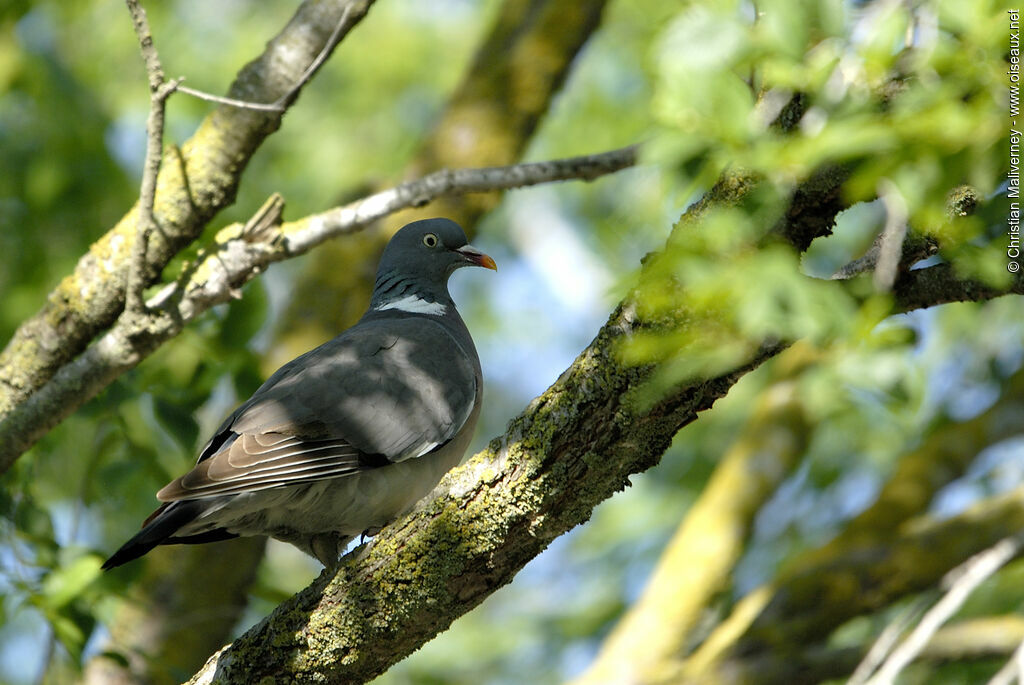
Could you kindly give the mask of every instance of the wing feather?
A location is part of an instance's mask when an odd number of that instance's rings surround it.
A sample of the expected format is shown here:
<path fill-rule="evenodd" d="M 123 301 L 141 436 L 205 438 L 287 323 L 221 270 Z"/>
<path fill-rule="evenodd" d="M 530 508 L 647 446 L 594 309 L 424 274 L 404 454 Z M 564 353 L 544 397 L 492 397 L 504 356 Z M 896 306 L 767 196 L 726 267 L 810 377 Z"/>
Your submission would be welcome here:
<path fill-rule="evenodd" d="M 421 456 L 451 440 L 465 424 L 479 399 L 478 366 L 475 351 L 465 349 L 444 326 L 419 317 L 414 321 L 399 318 L 365 322 L 279 369 L 249 400 L 232 413 L 202 451 L 194 469 L 164 487 L 156 496 L 166 502 L 241 494 L 299 483 L 346 476 L 371 468 Z"/>

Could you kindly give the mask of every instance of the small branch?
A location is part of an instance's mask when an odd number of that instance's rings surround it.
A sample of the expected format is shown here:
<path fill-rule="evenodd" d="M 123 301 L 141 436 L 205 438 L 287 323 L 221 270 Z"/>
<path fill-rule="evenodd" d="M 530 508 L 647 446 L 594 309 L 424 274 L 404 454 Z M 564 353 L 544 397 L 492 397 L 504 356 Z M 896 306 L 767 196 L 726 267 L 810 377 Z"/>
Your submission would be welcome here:
<path fill-rule="evenodd" d="M 922 595 L 913 601 L 911 605 L 902 610 L 890 624 L 883 630 L 847 681 L 847 685 L 864 685 L 875 671 L 880 667 L 896 645 L 903 634 L 916 622 L 931 600 Z"/>
<path fill-rule="evenodd" d="M 37 312 L 23 320 L 0 353 L 0 434 L 14 441 L 0 443 L 0 472 L 6 470 L 23 449 L 59 420 L 21 410 L 20 406 L 53 381 L 56 373 L 84 352 L 115 325 L 124 312 L 132 252 L 136 242 L 139 208 L 137 204 L 116 224 L 96 240 L 58 287 L 53 289 Z M 187 148 L 187 158 L 173 147 L 166 148 L 169 163 L 161 169 L 155 212 L 159 234 L 149 234 L 145 253 L 146 273 L 159 274 L 181 250 L 200 236 L 212 217 L 235 201 L 241 177 L 258 148 L 280 127 L 281 113 L 267 113 L 260 116 L 232 107 L 221 107 L 206 117 L 183 147 Z M 351 30 L 375 4 L 373 0 L 304 0 L 284 27 L 266 43 L 265 50 L 238 72 L 228 92 L 232 97 L 259 102 L 273 102 L 286 94 L 322 51 L 330 33 L 347 7 L 351 14 L 342 31 Z M 64 388 L 64 398 L 74 398 L 73 388 Z M 49 409 L 59 410 L 60 402 Z"/>
<path fill-rule="evenodd" d="M 166 101 L 173 92 L 178 91 L 206 100 L 241 108 L 273 112 L 284 112 L 304 86 L 324 63 L 341 40 L 351 12 L 351 4 L 345 7 L 327 42 L 290 89 L 271 104 L 252 103 L 230 98 L 210 95 L 181 85 L 183 77 L 167 82 L 152 37 L 145 11 L 137 0 L 126 0 L 146 67 L 151 94 L 149 115 L 147 121 L 147 145 L 140 191 L 137 231 L 130 258 L 125 301 L 126 310 L 135 313 L 145 312 L 143 292 L 147 284 L 147 268 L 146 257 L 149 238 L 158 228 L 154 213 L 156 186 L 161 164 Z"/>
<path fill-rule="evenodd" d="M 895 649 L 866 685 L 887 685 L 894 682 L 896 677 L 924 648 L 935 633 L 963 604 L 975 589 L 1004 565 L 1018 555 L 1024 542 L 1024 536 L 1019 535 L 1003 539 L 988 549 L 970 558 L 947 574 L 942 583 L 949 588 L 946 593 L 922 618 L 916 627 L 899 647 Z"/>
<path fill-rule="evenodd" d="M 292 102 L 299 91 L 312 77 L 324 63 L 344 36 L 343 31 L 346 27 L 352 5 L 346 5 L 331 35 L 321 51 L 295 83 L 289 90 L 272 103 L 262 103 L 250 102 L 211 94 L 184 86 L 178 86 L 177 90 L 202 100 L 230 106 L 238 108 L 258 111 L 283 113 Z"/>
<path fill-rule="evenodd" d="M 146 13 L 137 0 L 126 0 L 126 4 L 132 19 L 134 29 L 138 38 L 142 55 L 146 66 L 150 89 L 154 93 L 162 86 L 165 81 L 164 75 L 149 27 Z"/>
<path fill-rule="evenodd" d="M 1008 661 L 989 681 L 987 685 L 1012 685 L 1016 683 L 1024 682 L 1024 642 L 1021 642 Z"/>
<path fill-rule="evenodd" d="M 981 281 L 961 277 L 957 275 L 954 268 L 948 264 L 939 264 L 930 267 L 915 269 L 903 273 L 896 279 L 893 288 L 896 310 L 902 312 L 930 307 L 953 302 L 984 301 L 1011 294 L 1024 295 L 1024 275 L 1018 273 L 1013 275 L 1009 283 L 1002 287 L 997 287 Z"/>
<path fill-rule="evenodd" d="M 269 112 L 282 112 L 286 110 L 277 100 L 273 103 L 261 103 L 249 102 L 227 97 L 210 94 L 183 85 L 179 85 L 177 90 L 181 93 L 195 97 L 202 100 L 234 107 L 241 109 Z"/>
<path fill-rule="evenodd" d="M 387 215 L 408 207 L 421 207 L 440 196 L 511 189 L 564 180 L 592 180 L 637 164 L 638 145 L 633 145 L 603 153 L 543 162 L 525 163 L 506 166 L 456 170 L 441 170 L 424 177 L 366 197 L 362 199 L 282 227 L 290 253 L 298 254 L 332 237 L 353 231 Z"/>
<path fill-rule="evenodd" d="M 278 104 L 284 109 L 291 103 L 298 92 L 320 68 L 344 36 L 343 30 L 346 25 L 353 5 L 347 5 L 344 9 L 337 24 L 327 42 L 316 58 L 307 68 L 301 76 L 287 93 L 277 100 Z"/>
<path fill-rule="evenodd" d="M 179 81 L 166 82 L 158 54 L 153 41 L 145 11 L 137 0 L 126 0 L 145 64 L 150 87 L 150 109 L 147 121 L 147 144 L 141 184 L 137 221 L 138 225 L 128 266 L 125 306 L 128 311 L 139 313 L 145 310 L 142 294 L 147 283 L 147 270 L 146 257 L 149 237 L 157 228 L 154 211 L 156 187 L 162 159 L 162 150 L 166 100 L 178 86 Z"/>

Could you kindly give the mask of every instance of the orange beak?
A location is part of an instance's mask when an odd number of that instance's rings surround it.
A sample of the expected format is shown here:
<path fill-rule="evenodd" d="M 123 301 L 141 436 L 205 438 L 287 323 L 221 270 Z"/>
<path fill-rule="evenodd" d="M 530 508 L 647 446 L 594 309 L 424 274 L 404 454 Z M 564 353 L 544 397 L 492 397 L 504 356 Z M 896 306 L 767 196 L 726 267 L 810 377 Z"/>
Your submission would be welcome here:
<path fill-rule="evenodd" d="M 455 250 L 465 257 L 467 261 L 475 265 L 497 271 L 496 263 L 491 257 L 484 253 L 469 245 L 466 245 Z"/>

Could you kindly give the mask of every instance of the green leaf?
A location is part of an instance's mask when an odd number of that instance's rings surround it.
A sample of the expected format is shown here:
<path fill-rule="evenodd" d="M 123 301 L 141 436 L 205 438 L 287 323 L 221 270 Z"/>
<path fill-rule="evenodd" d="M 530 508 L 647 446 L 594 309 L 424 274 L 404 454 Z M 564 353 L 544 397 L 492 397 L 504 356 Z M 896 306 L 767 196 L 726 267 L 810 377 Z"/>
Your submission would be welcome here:
<path fill-rule="evenodd" d="M 100 575 L 100 568 L 102 561 L 97 555 L 87 554 L 77 558 L 67 565 L 56 569 L 46 576 L 43 582 L 42 590 L 45 603 L 54 609 L 61 609 L 78 596 Z"/>

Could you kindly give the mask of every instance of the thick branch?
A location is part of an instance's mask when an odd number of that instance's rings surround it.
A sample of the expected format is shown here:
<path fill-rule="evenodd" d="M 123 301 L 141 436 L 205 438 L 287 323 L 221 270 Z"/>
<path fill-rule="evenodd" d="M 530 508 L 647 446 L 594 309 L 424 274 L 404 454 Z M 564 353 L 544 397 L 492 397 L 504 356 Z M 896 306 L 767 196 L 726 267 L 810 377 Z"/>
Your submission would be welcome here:
<path fill-rule="evenodd" d="M 233 644 L 214 655 L 192 682 L 253 682 L 266 675 L 304 680 L 364 682 L 423 644 L 502 585 L 558 535 L 587 519 L 595 505 L 628 484 L 628 476 L 655 465 L 679 428 L 725 393 L 738 378 L 785 347 L 777 342 L 751 350 L 746 362 L 719 376 L 694 380 L 669 388 L 657 403 L 637 405 L 635 391 L 656 376 L 656 366 L 626 367 L 617 353 L 619 343 L 654 324 L 639 320 L 634 301 L 627 299 L 613 314 L 594 341 L 548 391 L 533 402 L 488 449 L 448 475 L 425 507 L 381 531 L 372 545 L 346 557 L 334 579 L 324 575 Z M 736 204 L 756 183 L 739 175 L 723 179 L 705 200 L 690 208 L 674 230 L 682 233 L 695 225 L 711 203 Z M 658 320 L 657 327 L 677 330 L 693 324 L 682 311 Z"/>
<path fill-rule="evenodd" d="M 325 240 L 362 229 L 368 224 L 399 209 L 423 204 L 443 194 L 507 189 L 560 180 L 579 179 L 590 180 L 635 164 L 636 147 L 629 147 L 595 155 L 544 162 L 470 170 L 441 171 L 326 212 L 275 227 L 273 217 L 279 218 L 281 207 L 277 204 L 268 226 L 266 206 L 246 227 L 236 224 L 221 231 L 214 248 L 201 254 L 174 284 L 168 285 L 146 303 L 153 315 L 145 317 L 122 317 L 113 327 L 75 359 L 64 365 L 44 386 L 0 417 L 0 473 L 8 468 L 16 458 L 51 428 L 118 377 L 179 333 L 183 326 L 210 308 L 236 297 L 239 288 L 274 262 L 305 253 Z"/>
<path fill-rule="evenodd" d="M 907 311 L 955 302 L 976 301 L 984 301 L 1010 294 L 1024 295 L 1024 274 L 1015 273 L 1005 287 L 998 287 L 976 280 L 959 277 L 952 266 L 947 263 L 909 271 L 901 274 L 895 283 L 893 289 L 896 305 L 899 311 Z"/>
<path fill-rule="evenodd" d="M 69 276 L 50 294 L 42 310 L 22 324 L 0 356 L 0 420 L 7 419 L 14 408 L 48 382 L 61 367 L 81 353 L 99 333 L 111 326 L 123 308 L 132 246 L 137 231 L 139 207 L 135 208 L 89 249 Z M 280 126 L 282 113 L 245 110 L 224 105 L 208 115 L 192 138 L 171 158 L 166 159 L 158 179 L 153 213 L 160 230 L 149 237 L 145 261 L 151 274 L 158 274 L 177 252 L 196 238 L 216 213 L 233 202 L 239 180 L 257 147 Z M 287 26 L 268 45 L 264 54 L 242 69 L 229 91 L 231 97 L 245 101 L 271 102 L 289 93 L 323 51 L 344 12 L 350 15 L 339 36 L 343 37 L 366 13 L 374 0 L 309 0 L 301 5 Z"/>

